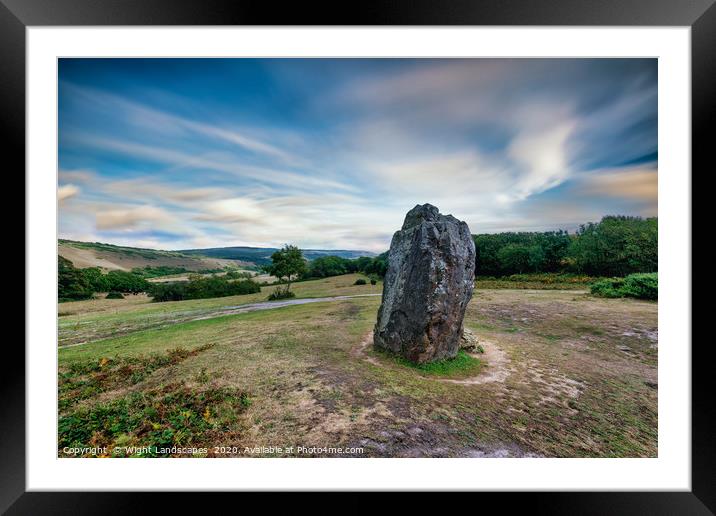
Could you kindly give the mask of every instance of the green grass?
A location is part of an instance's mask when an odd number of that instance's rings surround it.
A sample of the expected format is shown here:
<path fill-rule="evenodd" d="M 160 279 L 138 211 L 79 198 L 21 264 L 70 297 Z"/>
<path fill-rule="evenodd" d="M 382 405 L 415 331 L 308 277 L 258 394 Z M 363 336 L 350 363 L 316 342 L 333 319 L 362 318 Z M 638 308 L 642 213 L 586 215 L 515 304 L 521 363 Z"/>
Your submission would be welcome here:
<path fill-rule="evenodd" d="M 477 358 L 460 349 L 455 358 L 441 360 L 433 362 L 421 364 L 415 363 L 403 357 L 387 351 L 382 351 L 373 350 L 376 355 L 384 357 L 402 366 L 419 371 L 427 376 L 450 378 L 465 377 L 477 375 L 482 367 L 482 362 Z"/>
<path fill-rule="evenodd" d="M 188 257 L 188 255 L 181 252 L 129 247 L 121 246 L 110 244 L 95 242 L 84 242 L 60 239 L 57 243 L 83 249 L 94 249 L 100 251 L 105 251 L 119 253 L 128 256 L 136 256 L 151 260 L 163 257 Z"/>
<path fill-rule="evenodd" d="M 59 325 L 59 346 L 84 342 L 90 342 L 125 333 L 128 329 L 135 330 L 158 328 L 206 315 L 227 306 L 237 306 L 266 301 L 268 297 L 277 287 L 264 285 L 259 293 L 217 298 L 152 303 L 148 297 L 128 295 L 124 300 L 112 300 L 111 304 L 107 301 L 98 299 L 63 303 L 60 310 Z M 291 291 L 296 294 L 296 298 L 313 298 L 346 295 L 377 294 L 382 293 L 382 281 L 376 285 L 353 286 L 354 281 L 361 275 L 351 274 L 342 276 L 302 282 L 292 284 Z"/>
<path fill-rule="evenodd" d="M 374 325 L 380 296 L 307 304 L 200 320 L 183 319 L 239 303 L 241 297 L 152 304 L 133 295 L 124 300 L 95 300 L 64 304 L 59 327 L 65 340 L 87 340 L 85 345 L 59 348 L 60 439 L 63 446 L 156 446 L 147 455 L 162 455 L 159 446 L 266 445 L 356 446 L 364 437 L 386 448 L 366 448 L 366 456 L 392 456 L 406 450 L 427 454 L 439 447 L 447 457 L 474 446 L 509 446 L 551 457 L 652 457 L 657 455 L 657 354 L 645 332 L 656 330 L 658 305 L 654 302 L 596 298 L 588 294 L 545 290 L 525 291 L 510 289 L 477 292 L 466 311 L 465 326 L 473 330 L 488 353 L 478 359 L 463 352 L 454 360 L 419 366 L 373 351 L 354 354 Z M 357 274 L 294 284 L 298 297 L 322 297 L 380 292 L 380 286 L 353 286 Z M 493 375 L 497 370 L 509 373 L 504 378 L 486 383 L 463 385 L 441 379 Z M 504 351 L 505 363 L 494 362 L 493 345 Z M 616 345 L 627 345 L 634 353 L 619 353 Z M 423 431 L 416 438 L 407 431 L 416 426 Z M 403 432 L 398 442 L 391 437 L 393 431 Z M 253 301 L 265 301 L 266 289 Z M 179 347 L 182 356 L 169 358 Z"/>

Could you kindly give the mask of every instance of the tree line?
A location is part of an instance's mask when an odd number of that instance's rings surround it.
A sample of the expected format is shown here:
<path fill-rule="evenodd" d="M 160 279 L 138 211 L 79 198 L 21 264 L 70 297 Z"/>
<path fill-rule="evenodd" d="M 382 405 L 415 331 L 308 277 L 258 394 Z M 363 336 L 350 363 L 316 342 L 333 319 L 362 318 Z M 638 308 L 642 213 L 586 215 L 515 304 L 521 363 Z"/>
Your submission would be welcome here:
<path fill-rule="evenodd" d="M 233 280 L 232 278 L 224 276 L 215 276 L 203 277 L 199 275 L 191 275 L 186 282 L 151 283 L 147 291 L 154 302 L 177 301 L 192 299 L 201 299 L 258 293 L 261 289 L 259 284 L 250 279 Z"/>
<path fill-rule="evenodd" d="M 623 216 L 605 216 L 600 222 L 581 225 L 577 232 L 571 235 L 564 231 L 532 233 L 506 233 L 473 235 L 476 249 L 476 274 L 480 276 L 505 276 L 515 274 L 546 272 L 579 273 L 594 276 L 626 276 L 633 273 L 658 271 L 658 219 Z"/>
<path fill-rule="evenodd" d="M 188 281 L 180 282 L 153 283 L 146 280 L 143 272 L 114 270 L 104 273 L 97 267 L 76 269 L 71 261 L 58 255 L 58 299 L 62 301 L 90 299 L 95 293 L 108 292 L 108 298 L 121 298 L 123 294 L 134 294 L 145 292 L 156 301 L 169 301 L 220 297 L 260 292 L 260 285 L 248 278 L 248 274 L 230 270 L 225 276 L 202 277 L 199 273 L 190 275 Z"/>
<path fill-rule="evenodd" d="M 387 257 L 388 253 L 386 252 L 374 257 L 361 257 L 353 259 L 349 259 L 336 256 L 325 256 L 317 258 L 308 263 L 305 270 L 301 276 L 304 279 L 322 278 L 358 272 L 369 276 L 376 275 L 381 277 L 385 275 L 388 266 Z"/>
<path fill-rule="evenodd" d="M 131 272 L 116 270 L 110 271 L 106 274 L 98 267 L 85 268 L 81 269 L 75 268 L 71 261 L 58 255 L 58 296 L 60 301 L 89 299 L 97 292 L 117 292 L 134 294 L 147 291 L 151 284 L 141 276 Z"/>
<path fill-rule="evenodd" d="M 600 222 L 581 225 L 575 235 L 563 231 L 537 232 L 514 232 L 473 235 L 476 251 L 476 275 L 497 277 L 530 273 L 577 273 L 593 276 L 624 277 L 634 273 L 652 273 L 658 270 L 658 219 L 623 216 L 605 216 Z M 184 283 L 150 283 L 143 277 L 166 271 L 151 267 L 138 273 L 122 271 L 111 271 L 105 274 L 98 268 L 76 269 L 70 261 L 60 256 L 58 270 L 58 292 L 60 300 L 89 299 L 95 292 L 111 292 L 130 293 L 147 292 L 157 300 L 174 300 L 224 296 L 259 292 L 261 286 L 239 273 L 218 277 L 203 278 L 196 276 Z M 272 254 L 272 264 L 264 267 L 265 272 L 277 277 L 284 286 L 273 293 L 276 299 L 291 296 L 290 285 L 293 281 L 328 277 L 352 273 L 362 273 L 371 277 L 383 277 L 388 267 L 388 252 L 373 257 L 345 258 L 337 256 L 323 256 L 307 262 L 299 248 L 288 245 Z"/>
<path fill-rule="evenodd" d="M 604 216 L 600 222 L 581 225 L 575 234 L 563 230 L 544 232 L 511 232 L 473 235 L 476 251 L 476 275 L 497 277 L 533 273 L 575 273 L 593 276 L 623 277 L 633 273 L 656 272 L 658 268 L 658 219 L 626 216 Z M 359 272 L 368 275 L 384 276 L 388 265 L 388 252 L 375 256 L 350 259 L 333 256 L 324 256 L 309 262 L 300 274 L 301 279 L 321 278 Z"/>

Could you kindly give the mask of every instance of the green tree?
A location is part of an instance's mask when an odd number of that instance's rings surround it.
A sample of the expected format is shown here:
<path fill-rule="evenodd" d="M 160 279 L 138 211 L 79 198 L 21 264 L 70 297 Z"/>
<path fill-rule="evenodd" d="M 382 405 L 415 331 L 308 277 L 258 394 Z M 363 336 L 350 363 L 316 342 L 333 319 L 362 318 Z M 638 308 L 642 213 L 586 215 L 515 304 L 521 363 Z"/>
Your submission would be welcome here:
<path fill-rule="evenodd" d="M 138 275 L 131 272 L 116 270 L 112 270 L 106 274 L 107 290 L 136 294 L 137 293 L 148 291 L 150 284 L 145 279 Z"/>
<path fill-rule="evenodd" d="M 503 269 L 511 272 L 520 274 L 528 272 L 535 272 L 539 270 L 544 260 L 544 253 L 542 249 L 539 245 L 528 246 L 523 244 L 509 244 L 500 249 L 496 255 Z"/>
<path fill-rule="evenodd" d="M 285 289 L 281 289 L 284 294 L 288 295 L 291 283 L 306 271 L 306 262 L 300 249 L 295 246 L 287 244 L 271 255 L 272 264 L 264 266 L 264 271 L 279 279 L 279 281 L 286 284 Z"/>
<path fill-rule="evenodd" d="M 91 289 L 95 292 L 109 292 L 109 283 L 106 276 L 99 267 L 94 267 L 81 269 Z"/>
<path fill-rule="evenodd" d="M 639 217 L 617 216 L 606 216 L 598 223 L 589 223 L 581 226 L 569 249 L 569 255 L 577 271 L 593 275 L 610 276 L 625 276 L 632 273 L 643 272 L 656 272 L 658 268 L 658 222 L 656 218 L 643 219 Z"/>
<path fill-rule="evenodd" d="M 81 269 L 76 269 L 70 260 L 58 255 L 58 297 L 60 301 L 65 300 L 72 300 L 87 299 L 92 297 L 93 291 L 87 279 Z"/>
<path fill-rule="evenodd" d="M 350 260 L 345 258 L 330 255 L 317 258 L 310 262 L 306 275 L 307 277 L 322 278 L 340 275 L 350 272 L 350 269 L 355 269 Z"/>
<path fill-rule="evenodd" d="M 473 235 L 476 252 L 476 274 L 484 276 L 502 276 L 527 272 L 555 272 L 564 269 L 567 251 L 572 239 L 567 232 L 562 230 L 547 232 L 511 232 L 492 234 L 483 234 Z"/>

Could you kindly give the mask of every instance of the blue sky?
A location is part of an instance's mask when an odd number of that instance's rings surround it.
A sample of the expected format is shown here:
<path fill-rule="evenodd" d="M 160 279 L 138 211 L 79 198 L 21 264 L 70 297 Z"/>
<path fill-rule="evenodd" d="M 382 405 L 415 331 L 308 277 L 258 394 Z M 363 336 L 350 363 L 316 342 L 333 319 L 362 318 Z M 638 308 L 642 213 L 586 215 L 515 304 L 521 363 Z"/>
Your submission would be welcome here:
<path fill-rule="evenodd" d="M 275 246 L 290 242 L 305 248 L 342 248 L 384 251 L 410 207 L 429 202 L 467 222 L 472 232 L 573 230 L 580 224 L 610 214 L 657 215 L 657 61 L 653 59 L 61 59 L 59 66 L 59 237 L 165 249 L 242 245 Z"/>

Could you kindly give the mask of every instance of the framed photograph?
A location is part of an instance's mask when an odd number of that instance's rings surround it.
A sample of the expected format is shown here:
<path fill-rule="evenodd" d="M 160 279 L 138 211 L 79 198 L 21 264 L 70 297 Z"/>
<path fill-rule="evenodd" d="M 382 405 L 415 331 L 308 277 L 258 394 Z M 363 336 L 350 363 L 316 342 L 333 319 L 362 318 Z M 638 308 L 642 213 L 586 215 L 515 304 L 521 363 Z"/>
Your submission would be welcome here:
<path fill-rule="evenodd" d="M 94 513 L 99 503 L 123 514 L 142 506 L 135 491 L 530 491 L 546 512 L 710 514 L 716 509 L 712 380 L 702 348 L 692 346 L 692 171 L 706 160 L 705 126 L 713 117 L 716 9 L 711 2 L 581 1 L 383 4 L 352 18 L 310 8 L 273 12 L 254 3 L 128 2 L 1 0 L 2 112 L 13 169 L 26 171 L 26 338 L 3 378 L 2 509 L 14 513 Z"/>

